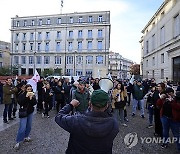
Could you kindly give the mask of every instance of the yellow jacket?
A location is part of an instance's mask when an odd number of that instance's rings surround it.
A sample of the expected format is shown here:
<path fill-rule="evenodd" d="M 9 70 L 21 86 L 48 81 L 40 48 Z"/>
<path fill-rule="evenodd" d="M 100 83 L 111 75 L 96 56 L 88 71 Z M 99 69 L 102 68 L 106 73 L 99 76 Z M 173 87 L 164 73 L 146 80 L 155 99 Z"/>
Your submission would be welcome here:
<path fill-rule="evenodd" d="M 123 102 L 124 100 L 124 91 L 121 92 L 121 90 L 115 89 L 114 89 L 112 93 L 112 108 L 116 108 L 115 107 L 114 103 L 118 101 L 117 93 L 118 94 L 120 94 L 120 97 Z"/>

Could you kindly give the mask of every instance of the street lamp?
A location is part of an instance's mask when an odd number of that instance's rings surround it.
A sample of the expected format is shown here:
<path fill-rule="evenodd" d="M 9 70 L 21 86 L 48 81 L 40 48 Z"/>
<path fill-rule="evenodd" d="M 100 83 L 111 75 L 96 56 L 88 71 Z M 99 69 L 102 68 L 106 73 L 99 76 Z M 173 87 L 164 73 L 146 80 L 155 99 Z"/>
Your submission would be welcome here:
<path fill-rule="evenodd" d="M 74 76 L 76 76 L 76 55 L 77 51 L 74 51 Z"/>

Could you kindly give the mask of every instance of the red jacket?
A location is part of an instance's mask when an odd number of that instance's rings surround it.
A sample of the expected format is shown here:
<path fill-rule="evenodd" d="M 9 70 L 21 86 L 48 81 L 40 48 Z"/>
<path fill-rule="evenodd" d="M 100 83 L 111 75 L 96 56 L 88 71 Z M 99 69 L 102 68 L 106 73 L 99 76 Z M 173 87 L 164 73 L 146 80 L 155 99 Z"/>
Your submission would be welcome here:
<path fill-rule="evenodd" d="M 173 118 L 172 120 L 176 122 L 180 122 L 180 103 L 179 103 L 175 100 L 174 99 L 171 103 L 172 110 L 172 114 Z M 158 99 L 157 103 L 157 107 L 160 108 L 160 115 L 162 118 L 163 114 L 163 106 L 165 99 Z"/>

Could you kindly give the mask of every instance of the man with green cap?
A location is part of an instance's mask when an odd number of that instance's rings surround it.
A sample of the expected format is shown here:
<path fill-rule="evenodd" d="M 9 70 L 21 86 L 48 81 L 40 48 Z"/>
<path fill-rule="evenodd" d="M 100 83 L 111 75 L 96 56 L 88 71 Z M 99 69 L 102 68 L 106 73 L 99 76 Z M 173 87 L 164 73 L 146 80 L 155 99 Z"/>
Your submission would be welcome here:
<path fill-rule="evenodd" d="M 108 94 L 102 90 L 98 89 L 100 90 L 96 90 L 92 93 L 90 106 L 91 110 L 87 113 L 83 114 L 70 115 L 70 112 L 79 105 L 79 101 L 78 101 L 74 99 L 68 104 L 61 109 L 58 114 L 55 118 L 56 123 L 61 127 L 70 133 L 70 136 L 67 151 L 66 149 L 66 154 L 98 154 L 112 154 L 112 150 L 113 142 L 114 139 L 118 133 L 119 132 L 118 123 L 115 118 L 111 116 L 106 112 L 105 112 L 108 107 L 108 103 L 109 99 Z"/>

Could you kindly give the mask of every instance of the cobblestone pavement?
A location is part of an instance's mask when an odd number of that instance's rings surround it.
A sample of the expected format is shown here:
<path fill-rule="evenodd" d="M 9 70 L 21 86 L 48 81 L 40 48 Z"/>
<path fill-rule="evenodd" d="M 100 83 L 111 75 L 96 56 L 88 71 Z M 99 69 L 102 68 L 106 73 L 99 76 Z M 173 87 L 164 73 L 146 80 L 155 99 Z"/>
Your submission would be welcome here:
<path fill-rule="evenodd" d="M 31 137 L 33 141 L 29 143 L 22 143 L 20 149 L 17 151 L 14 150 L 13 147 L 15 143 L 16 134 L 18 129 L 18 118 L 15 120 L 10 122 L 10 127 L 5 128 L 0 131 L 0 154 L 64 154 L 67 147 L 68 140 L 69 134 L 58 126 L 54 121 L 55 111 L 51 111 L 49 120 L 46 118 L 42 119 L 40 114 L 35 114 L 34 116 L 32 129 L 31 133 Z M 131 115 L 131 107 L 127 107 L 129 122 L 127 123 L 128 127 L 120 126 L 120 131 L 116 138 L 114 142 L 113 150 L 113 154 L 152 154 L 150 153 L 157 154 L 172 154 L 177 153 L 175 144 L 171 144 L 167 149 L 161 149 L 160 144 L 151 143 L 149 144 L 144 143 L 143 145 L 141 142 L 140 137 L 153 137 L 154 128 L 150 129 L 146 128 L 148 122 L 147 113 L 145 119 L 143 119 L 137 114 L 140 114 L 138 110 L 136 117 L 132 118 Z M 131 148 L 127 148 L 124 142 L 124 138 L 126 134 L 136 132 L 138 136 L 138 144 Z M 2 111 L 3 105 L 0 105 L 0 112 L 2 116 Z M 1 125 L 8 125 L 6 124 L 0 123 L 1 127 L 4 127 Z"/>

